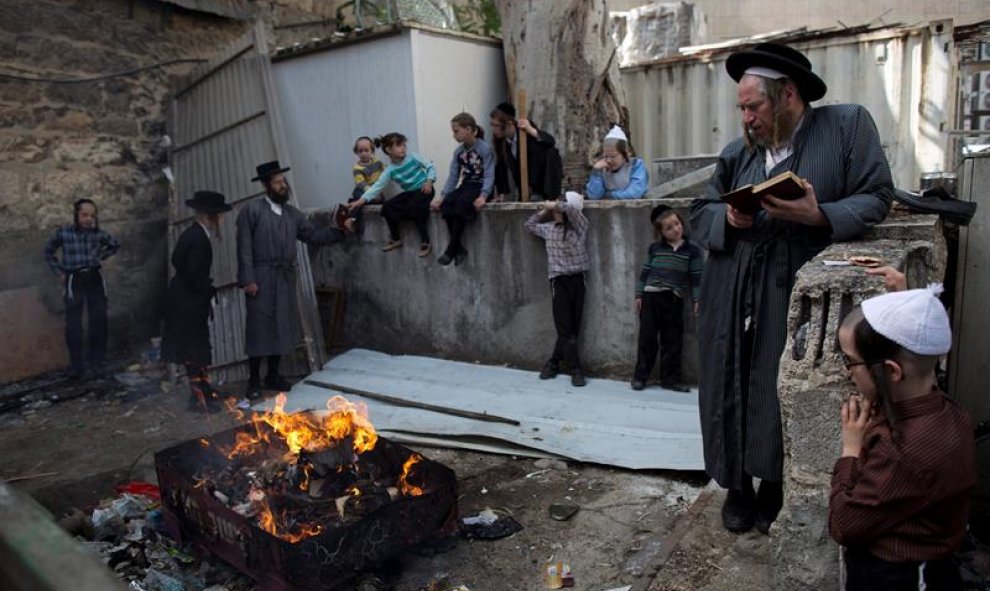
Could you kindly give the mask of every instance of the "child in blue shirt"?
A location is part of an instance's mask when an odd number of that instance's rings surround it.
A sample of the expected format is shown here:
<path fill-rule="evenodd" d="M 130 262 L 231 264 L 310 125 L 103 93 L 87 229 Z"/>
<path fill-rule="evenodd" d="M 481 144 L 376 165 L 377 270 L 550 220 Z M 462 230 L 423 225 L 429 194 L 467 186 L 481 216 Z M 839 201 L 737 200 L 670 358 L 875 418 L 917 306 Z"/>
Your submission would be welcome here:
<path fill-rule="evenodd" d="M 648 187 L 648 173 L 641 158 L 635 157 L 630 159 L 626 135 L 619 126 L 614 126 L 604 138 L 602 156 L 594 165 L 586 186 L 586 192 L 589 199 L 640 199 L 645 197 Z"/>

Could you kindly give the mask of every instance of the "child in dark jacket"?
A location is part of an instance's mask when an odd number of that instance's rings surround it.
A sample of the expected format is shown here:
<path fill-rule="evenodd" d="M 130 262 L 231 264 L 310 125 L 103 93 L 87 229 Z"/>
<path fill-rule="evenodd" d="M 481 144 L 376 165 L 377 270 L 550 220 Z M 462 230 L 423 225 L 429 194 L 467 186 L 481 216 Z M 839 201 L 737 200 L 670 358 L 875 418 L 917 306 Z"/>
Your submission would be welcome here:
<path fill-rule="evenodd" d="M 74 378 L 80 378 L 84 373 L 82 316 L 84 307 L 88 309 L 89 352 L 90 368 L 96 378 L 103 377 L 108 335 L 107 298 L 105 282 L 101 267 L 103 261 L 117 252 L 121 246 L 114 237 L 99 228 L 96 203 L 83 197 L 74 203 L 74 224 L 58 229 L 46 244 L 44 252 L 45 259 L 52 271 L 63 281 L 66 316 L 65 336 L 71 363 L 70 375 Z M 61 261 L 55 254 L 60 248 L 62 253 Z"/>
<path fill-rule="evenodd" d="M 841 405 L 842 455 L 834 465 L 829 508 L 830 535 L 845 548 L 846 591 L 881 589 L 892 591 L 915 589 L 960 590 L 964 588 L 952 556 L 964 541 L 971 493 L 977 481 L 973 427 L 966 412 L 936 388 L 935 370 L 939 360 L 952 347 L 948 316 L 938 297 L 940 286 L 903 291 L 872 297 L 850 311 L 839 326 L 838 339 L 844 365 L 858 392 Z"/>
<path fill-rule="evenodd" d="M 683 331 L 684 300 L 690 296 L 693 310 L 697 315 L 703 264 L 703 251 L 685 237 L 683 220 L 676 211 L 664 205 L 659 205 L 651 211 L 651 222 L 658 240 L 651 244 L 637 284 L 635 306 L 640 319 L 637 360 L 631 385 L 634 390 L 643 390 L 650 376 L 658 350 L 658 332 L 660 343 L 661 387 L 685 393 L 690 389 L 682 383 L 681 370 Z"/>

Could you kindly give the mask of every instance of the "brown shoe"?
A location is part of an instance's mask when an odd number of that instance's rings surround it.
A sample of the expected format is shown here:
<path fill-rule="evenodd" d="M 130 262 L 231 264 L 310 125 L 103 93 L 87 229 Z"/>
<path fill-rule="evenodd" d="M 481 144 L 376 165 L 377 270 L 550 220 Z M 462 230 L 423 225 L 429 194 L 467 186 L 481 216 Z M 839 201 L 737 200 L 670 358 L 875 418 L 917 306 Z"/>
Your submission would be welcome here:
<path fill-rule="evenodd" d="M 420 247 L 417 254 L 418 257 L 425 257 L 429 255 L 432 251 L 432 247 L 431 243 L 423 243 Z"/>
<path fill-rule="evenodd" d="M 383 252 L 389 252 L 399 248 L 403 245 L 401 240 L 391 240 L 385 244 L 382 249 Z"/>

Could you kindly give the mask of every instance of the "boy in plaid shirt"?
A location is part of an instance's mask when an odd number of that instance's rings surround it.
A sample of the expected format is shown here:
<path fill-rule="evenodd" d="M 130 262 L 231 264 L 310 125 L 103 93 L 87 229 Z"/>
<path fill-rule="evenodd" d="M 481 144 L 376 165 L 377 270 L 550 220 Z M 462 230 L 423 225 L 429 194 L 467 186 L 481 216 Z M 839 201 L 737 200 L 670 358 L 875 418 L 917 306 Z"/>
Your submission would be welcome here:
<path fill-rule="evenodd" d="M 44 255 L 47 263 L 51 269 L 64 283 L 64 295 L 66 310 L 66 326 L 65 335 L 71 362 L 70 376 L 77 378 L 83 375 L 82 316 L 84 305 L 88 310 L 89 344 L 89 355 L 90 367 L 96 377 L 102 377 L 107 345 L 107 299 L 105 283 L 101 270 L 101 262 L 116 253 L 120 246 L 118 241 L 98 226 L 96 205 L 91 199 L 80 199 L 74 203 L 74 224 L 57 230 L 46 244 Z M 55 254 L 59 248 L 62 252 L 61 261 Z"/>
<path fill-rule="evenodd" d="M 579 193 L 567 192 L 565 201 L 546 201 L 542 210 L 535 213 L 524 223 L 527 231 L 545 240 L 548 258 L 548 274 L 551 286 L 554 320 L 557 336 L 554 352 L 540 374 L 540 379 L 552 379 L 558 374 L 560 361 L 567 363 L 572 371 L 572 386 L 584 386 L 586 382 L 578 356 L 578 338 L 582 316 L 585 290 L 585 273 L 590 265 L 587 243 L 588 219 L 582 214 L 583 198 Z"/>

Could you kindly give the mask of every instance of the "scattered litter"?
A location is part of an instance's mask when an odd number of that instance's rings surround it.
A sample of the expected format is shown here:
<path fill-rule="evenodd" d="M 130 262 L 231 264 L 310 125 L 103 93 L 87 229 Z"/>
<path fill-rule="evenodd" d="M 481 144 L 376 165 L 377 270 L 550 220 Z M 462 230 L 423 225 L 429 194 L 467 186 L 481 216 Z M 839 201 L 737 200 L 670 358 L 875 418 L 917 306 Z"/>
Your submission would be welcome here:
<path fill-rule="evenodd" d="M 496 522 L 500 518 L 491 508 L 487 508 L 475 516 L 463 518 L 462 521 L 465 525 L 484 525 L 489 526 Z"/>
<path fill-rule="evenodd" d="M 137 387 L 143 385 L 149 381 L 146 377 L 134 371 L 128 371 L 115 374 L 114 379 L 118 382 L 129 387 Z M 140 369 L 139 364 L 136 369 Z"/>
<path fill-rule="evenodd" d="M 154 484 L 142 481 L 133 481 L 128 483 L 122 484 L 115 487 L 116 492 L 121 493 L 129 493 L 135 495 L 141 495 L 155 499 L 160 499 L 161 497 L 159 488 Z"/>
<path fill-rule="evenodd" d="M 557 589 L 574 586 L 574 578 L 569 564 L 558 561 L 546 565 L 545 572 L 545 578 L 548 589 Z"/>
<path fill-rule="evenodd" d="M 480 492 L 483 495 L 485 495 L 489 492 L 487 488 L 483 487 L 482 488 Z"/>
<path fill-rule="evenodd" d="M 170 575 L 155 569 L 148 569 L 144 582 L 145 586 L 148 591 L 186 591 L 185 585 L 179 580 Z"/>
<path fill-rule="evenodd" d="M 823 264 L 826 266 L 851 266 L 852 264 L 851 262 L 843 260 L 823 260 Z"/>
<path fill-rule="evenodd" d="M 623 587 L 619 587 L 607 590 L 605 591 L 630 591 L 632 587 L 631 585 L 628 585 Z"/>
<path fill-rule="evenodd" d="M 545 473 L 551 471 L 550 467 L 540 470 L 526 474 L 524 477 L 528 479 Z"/>
<path fill-rule="evenodd" d="M 245 410 L 250 410 L 251 406 L 251 404 L 249 400 L 245 398 L 239 401 L 236 406 L 238 409 Z"/>
<path fill-rule="evenodd" d="M 551 518 L 557 521 L 567 521 L 580 510 L 580 506 L 572 503 L 555 503 L 550 505 L 549 510 L 549 514 Z"/>
<path fill-rule="evenodd" d="M 500 515 L 490 508 L 487 508 L 477 515 L 462 519 L 462 535 L 469 539 L 485 539 L 492 540 L 507 537 L 522 530 L 523 526 L 512 517 L 508 515 Z"/>

